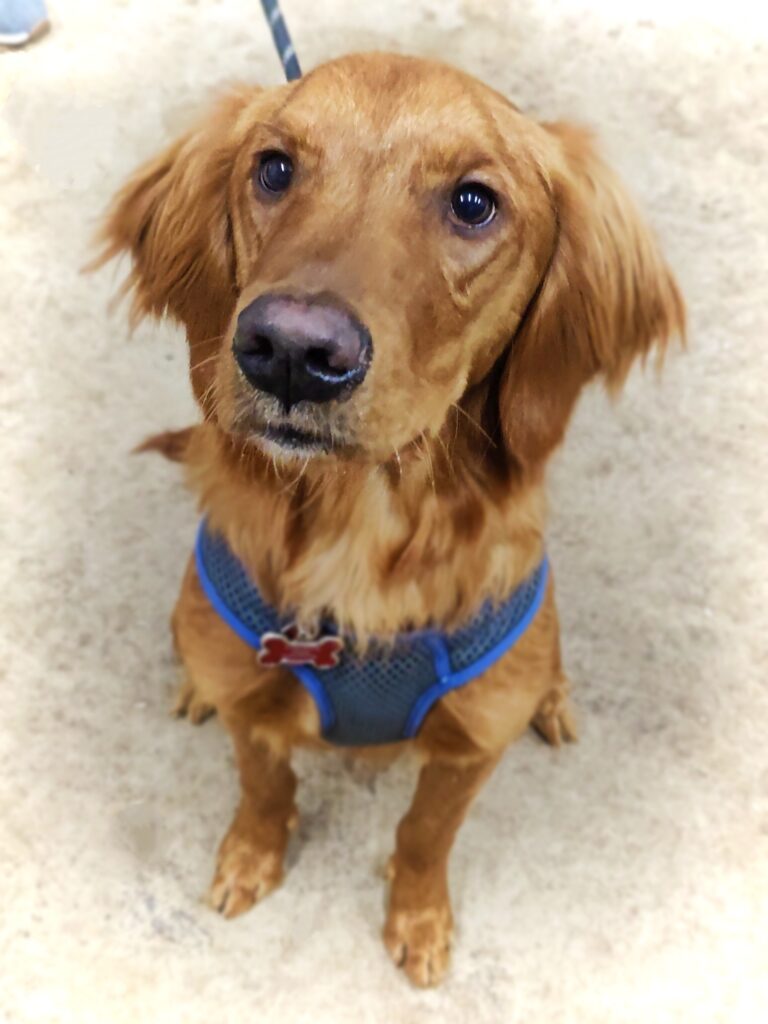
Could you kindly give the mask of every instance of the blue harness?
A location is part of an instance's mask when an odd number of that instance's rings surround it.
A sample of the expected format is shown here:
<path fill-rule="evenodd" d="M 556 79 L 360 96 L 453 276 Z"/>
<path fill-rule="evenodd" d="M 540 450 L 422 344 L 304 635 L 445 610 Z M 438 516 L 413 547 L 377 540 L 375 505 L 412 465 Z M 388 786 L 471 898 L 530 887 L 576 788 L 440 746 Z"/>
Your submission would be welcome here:
<path fill-rule="evenodd" d="M 286 665 L 312 696 L 318 710 L 324 739 L 342 746 L 363 746 L 391 743 L 415 736 L 432 705 L 450 691 L 471 681 L 490 667 L 524 634 L 543 602 L 548 576 L 547 558 L 502 604 L 486 603 L 468 625 L 449 633 L 429 629 L 402 632 L 391 645 L 374 644 L 361 659 L 332 624 L 325 625 L 320 639 L 296 638 L 288 623 L 264 600 L 223 537 L 208 530 L 204 520 L 198 532 L 195 554 L 198 577 L 211 605 L 240 638 L 260 652 L 261 663 Z"/>

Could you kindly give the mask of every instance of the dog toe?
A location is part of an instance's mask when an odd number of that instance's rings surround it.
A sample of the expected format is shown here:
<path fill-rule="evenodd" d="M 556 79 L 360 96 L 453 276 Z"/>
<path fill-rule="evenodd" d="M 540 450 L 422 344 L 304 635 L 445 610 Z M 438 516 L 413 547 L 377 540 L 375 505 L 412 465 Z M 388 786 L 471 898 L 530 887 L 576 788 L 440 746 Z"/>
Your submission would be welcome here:
<path fill-rule="evenodd" d="M 170 712 L 174 717 L 181 718 L 186 717 L 191 724 L 199 725 L 215 714 L 215 707 L 202 699 L 189 677 L 185 676 L 179 686 L 174 704 Z"/>
<path fill-rule="evenodd" d="M 413 984 L 422 988 L 435 986 L 443 979 L 449 964 L 452 933 L 451 913 L 448 907 L 431 907 L 412 911 L 399 911 L 391 913 L 384 930 L 384 941 L 388 952 L 396 966 L 402 969 Z"/>
<path fill-rule="evenodd" d="M 211 907 L 227 919 L 243 914 L 278 886 L 282 878 L 282 859 L 273 851 L 260 850 L 242 839 L 232 842 L 226 841 L 219 858 L 216 873 L 208 895 L 208 901 Z"/>
<path fill-rule="evenodd" d="M 539 707 L 531 723 L 536 730 L 547 742 L 556 747 L 560 747 L 565 742 L 575 742 L 578 738 L 578 733 L 575 718 L 568 699 L 569 682 L 566 677 L 562 676 L 556 685 L 547 693 Z"/>

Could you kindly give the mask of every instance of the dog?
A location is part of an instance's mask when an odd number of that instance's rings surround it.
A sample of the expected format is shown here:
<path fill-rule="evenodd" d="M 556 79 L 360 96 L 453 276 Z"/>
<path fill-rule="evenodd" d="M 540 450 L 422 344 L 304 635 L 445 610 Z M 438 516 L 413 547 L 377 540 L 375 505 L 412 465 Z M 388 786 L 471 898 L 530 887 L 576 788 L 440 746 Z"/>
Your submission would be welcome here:
<path fill-rule="evenodd" d="M 397 830 L 383 937 L 388 954 L 417 986 L 435 985 L 447 971 L 453 926 L 446 871 L 450 848 L 471 803 L 510 743 L 533 724 L 554 745 L 576 737 L 560 650 L 552 571 L 545 558 L 545 469 L 584 386 L 596 377 L 617 392 L 633 362 L 684 333 L 684 306 L 674 278 L 622 185 L 599 157 L 588 132 L 565 123 L 536 123 L 488 86 L 446 64 L 373 52 L 334 59 L 296 82 L 269 89 L 236 87 L 195 127 L 137 171 L 116 196 L 103 223 L 101 262 L 128 251 L 133 319 L 169 316 L 186 328 L 192 386 L 203 417 L 199 426 L 148 442 L 183 462 L 205 517 L 172 619 L 173 638 L 185 672 L 178 708 L 197 722 L 214 709 L 234 741 L 241 787 L 239 807 L 220 848 L 209 902 L 227 918 L 247 910 L 280 883 L 288 837 L 298 818 L 290 753 L 296 745 L 417 753 L 422 762 L 415 797 Z"/>

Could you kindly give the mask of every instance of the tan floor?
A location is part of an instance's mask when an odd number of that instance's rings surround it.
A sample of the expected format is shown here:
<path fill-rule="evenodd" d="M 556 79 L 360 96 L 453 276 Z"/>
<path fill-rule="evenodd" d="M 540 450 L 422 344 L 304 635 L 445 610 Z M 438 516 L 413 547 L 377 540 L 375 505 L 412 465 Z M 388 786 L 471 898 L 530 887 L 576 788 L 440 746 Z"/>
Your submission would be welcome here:
<path fill-rule="evenodd" d="M 214 722 L 196 731 L 167 717 L 173 674 L 166 622 L 196 518 L 173 467 L 126 454 L 149 431 L 187 423 L 191 412 L 179 333 L 144 325 L 129 343 L 124 315 L 106 316 L 111 274 L 85 279 L 77 271 L 98 211 L 129 168 L 177 131 L 215 87 L 237 77 L 276 83 L 280 77 L 256 0 L 62 0 L 52 6 L 53 32 L 29 51 L 0 55 L 0 390 L 2 462 L 0 469 L 0 879 L 0 1020 L 14 1024 L 241 1024 L 246 1021 L 376 1024 L 751 1024 L 766 1020 L 768 865 L 766 665 L 768 418 L 768 120 L 768 19 L 735 2 L 709 5 L 718 22 L 692 21 L 674 0 L 591 5 L 493 0 L 284 0 L 305 66 L 345 50 L 378 47 L 442 56 L 474 71 L 542 117 L 577 117 L 594 125 L 658 228 L 691 305 L 691 352 L 671 359 L 661 388 L 637 373 L 615 412 L 597 392 L 586 399 L 553 474 L 552 554 L 558 572 L 567 662 L 576 684 L 584 738 L 559 754 L 528 737 L 511 751 L 462 832 L 451 871 L 460 930 L 452 975 L 440 991 L 417 993 L 390 967 L 379 942 L 384 886 L 377 875 L 412 783 L 405 764 L 367 786 L 348 777 L 335 759 L 300 758 L 302 825 L 286 885 L 259 909 L 234 923 L 220 921 L 200 903 L 236 793 L 228 743 Z"/>

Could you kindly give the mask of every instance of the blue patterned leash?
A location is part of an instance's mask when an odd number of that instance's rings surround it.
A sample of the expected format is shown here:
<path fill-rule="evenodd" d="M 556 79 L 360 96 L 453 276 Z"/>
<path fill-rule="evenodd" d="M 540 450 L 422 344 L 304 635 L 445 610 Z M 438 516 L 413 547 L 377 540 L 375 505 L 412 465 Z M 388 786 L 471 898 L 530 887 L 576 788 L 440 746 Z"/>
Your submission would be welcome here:
<path fill-rule="evenodd" d="M 279 0 L 260 0 L 270 28 L 277 51 L 287 79 L 291 81 L 301 77 L 301 71 L 294 47 L 279 5 Z"/>

